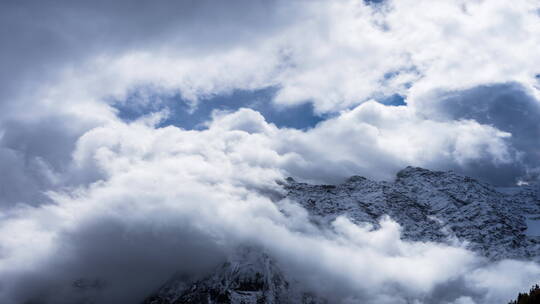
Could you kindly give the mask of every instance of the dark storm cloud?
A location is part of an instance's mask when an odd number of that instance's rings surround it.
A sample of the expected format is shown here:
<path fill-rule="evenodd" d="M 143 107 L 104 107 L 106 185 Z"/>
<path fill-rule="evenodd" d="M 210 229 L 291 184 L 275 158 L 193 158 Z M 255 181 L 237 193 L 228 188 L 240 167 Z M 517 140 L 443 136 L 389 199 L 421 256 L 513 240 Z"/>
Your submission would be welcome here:
<path fill-rule="evenodd" d="M 511 137 L 507 139 L 510 147 L 514 149 L 514 156 L 517 161 L 507 164 L 494 164 L 486 159 L 470 163 L 466 169 L 465 173 L 499 184 L 513 184 L 519 179 L 537 179 L 540 166 L 540 102 L 518 83 L 503 83 L 501 84 L 483 85 L 461 91 L 445 92 L 424 100 L 417 105 L 422 113 L 437 120 L 474 120 L 482 124 L 492 126 L 502 131 L 510 133 Z"/>

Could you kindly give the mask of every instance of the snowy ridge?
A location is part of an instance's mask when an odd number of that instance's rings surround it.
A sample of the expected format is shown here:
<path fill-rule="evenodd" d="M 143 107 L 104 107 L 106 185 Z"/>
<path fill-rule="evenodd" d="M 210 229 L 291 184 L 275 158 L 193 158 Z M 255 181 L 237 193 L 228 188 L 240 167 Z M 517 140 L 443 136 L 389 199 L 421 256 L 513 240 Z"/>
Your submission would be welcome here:
<path fill-rule="evenodd" d="M 451 172 L 441 172 L 412 167 L 408 167 L 398 172 L 394 182 L 378 182 L 355 176 L 348 179 L 345 183 L 338 185 L 310 185 L 289 179 L 285 186 L 288 190 L 288 197 L 298 202 L 312 214 L 313 220 L 327 224 L 339 215 L 345 215 L 355 222 L 369 222 L 376 225 L 381 216 L 388 215 L 403 227 L 403 238 L 412 240 L 446 242 L 449 237 L 455 236 L 461 241 L 467 241 L 470 248 L 492 259 L 512 258 L 523 259 L 539 259 L 540 243 L 538 237 L 526 235 L 527 226 L 526 216 L 536 213 L 540 208 L 540 200 L 534 186 L 518 188 L 510 194 L 499 191 L 494 187 L 471 178 Z"/>
<path fill-rule="evenodd" d="M 288 198 L 295 201 L 307 209 L 313 222 L 322 226 L 329 225 L 337 216 L 344 215 L 356 223 L 368 222 L 377 227 L 379 218 L 387 214 L 403 227 L 402 239 L 451 243 L 455 241 L 466 242 L 469 248 L 493 260 L 508 258 L 535 260 L 540 259 L 540 236 L 531 234 L 527 226 L 533 216 L 540 216 L 540 197 L 537 184 L 504 190 L 452 172 L 441 172 L 411 167 L 399 171 L 394 182 L 374 181 L 355 175 L 340 185 L 313 185 L 297 182 L 291 178 L 280 184 L 286 189 Z M 253 304 L 258 303 L 325 303 L 301 291 L 287 279 L 277 265 L 266 254 L 255 249 L 246 247 L 238 250 L 236 255 L 212 274 L 195 282 L 187 282 L 181 279 L 172 279 L 155 294 L 146 300 L 145 304 L 209 303 Z"/>

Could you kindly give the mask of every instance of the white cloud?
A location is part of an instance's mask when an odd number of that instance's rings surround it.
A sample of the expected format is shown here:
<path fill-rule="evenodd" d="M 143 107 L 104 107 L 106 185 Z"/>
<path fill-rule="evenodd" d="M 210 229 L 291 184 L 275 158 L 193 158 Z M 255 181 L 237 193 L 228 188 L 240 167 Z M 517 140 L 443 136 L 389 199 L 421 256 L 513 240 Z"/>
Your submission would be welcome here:
<path fill-rule="evenodd" d="M 442 122 L 424 118 L 411 107 L 388 107 L 372 101 L 363 104 L 334 118 L 326 121 L 305 133 L 293 131 L 286 131 L 290 136 L 279 135 L 280 150 L 289 150 L 297 153 L 306 165 L 302 168 L 301 163 L 291 164 L 291 174 L 307 178 L 315 171 L 326 172 L 321 176 L 343 178 L 357 173 L 380 179 L 391 179 L 396 170 L 410 164 L 431 167 L 467 167 L 469 162 L 488 159 L 495 163 L 513 162 L 506 140 L 510 135 L 487 125 L 481 125 L 474 121 L 456 121 Z M 324 168 L 332 168 L 327 173 Z M 306 172 L 302 170 L 312 170 L 312 172 Z"/>
<path fill-rule="evenodd" d="M 283 26 L 267 25 L 276 29 L 255 32 L 256 43 L 246 40 L 237 40 L 223 48 L 205 48 L 205 44 L 194 43 L 184 48 L 180 46 L 161 48 L 148 47 L 95 57 L 90 56 L 81 62 L 87 66 L 82 70 L 80 64 L 70 66 L 76 68 L 62 77 L 70 82 L 68 87 L 91 92 L 92 96 L 122 95 L 131 87 L 139 85 L 154 85 L 158 89 L 179 91 L 187 98 L 195 100 L 210 94 L 220 94 L 236 88 L 251 89 L 273 85 L 281 87 L 276 98 L 277 103 L 290 104 L 312 101 L 317 111 L 330 112 L 342 110 L 367 100 L 375 95 L 399 93 L 409 95 L 408 102 L 413 104 L 417 97 L 434 89 L 457 90 L 484 84 L 512 81 L 518 81 L 532 90 L 537 83 L 534 77 L 540 70 L 540 63 L 535 55 L 540 51 L 538 5 L 533 1 L 522 0 L 509 7 L 506 1 L 385 1 L 384 5 L 374 7 L 355 0 L 299 2 L 283 10 L 296 17 Z"/>

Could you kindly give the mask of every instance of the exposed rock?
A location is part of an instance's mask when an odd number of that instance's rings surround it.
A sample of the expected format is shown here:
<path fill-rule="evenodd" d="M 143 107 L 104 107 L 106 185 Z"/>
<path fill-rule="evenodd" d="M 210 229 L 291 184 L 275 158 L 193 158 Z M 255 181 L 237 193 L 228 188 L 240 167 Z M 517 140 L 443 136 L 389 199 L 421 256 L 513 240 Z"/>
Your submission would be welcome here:
<path fill-rule="evenodd" d="M 355 175 L 339 185 L 312 185 L 298 182 L 291 178 L 279 184 L 287 190 L 287 197 L 297 202 L 309 211 L 312 221 L 318 225 L 329 225 L 337 216 L 344 215 L 356 223 L 368 222 L 377 227 L 379 219 L 384 215 L 388 215 L 403 227 L 402 238 L 417 241 L 450 242 L 457 240 L 467 242 L 470 249 L 494 260 L 508 258 L 538 260 L 540 256 L 540 236 L 526 234 L 528 219 L 540 215 L 540 197 L 537 185 L 499 189 L 471 178 L 450 172 L 432 171 L 420 168 L 408 167 L 398 172 L 394 182 L 377 182 Z M 144 304 L 215 303 L 247 304 L 268 303 L 324 303 L 324 300 L 300 290 L 297 284 L 288 280 L 273 260 L 264 253 L 253 248 L 241 248 L 235 256 L 209 276 L 192 282 L 184 278 L 173 278 L 157 292 L 146 300 Z"/>

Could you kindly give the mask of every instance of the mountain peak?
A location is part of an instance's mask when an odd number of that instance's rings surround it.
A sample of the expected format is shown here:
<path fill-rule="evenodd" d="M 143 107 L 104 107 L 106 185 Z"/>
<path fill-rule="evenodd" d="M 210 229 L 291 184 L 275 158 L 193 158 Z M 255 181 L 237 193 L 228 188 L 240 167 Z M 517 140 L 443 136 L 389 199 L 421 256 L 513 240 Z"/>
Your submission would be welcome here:
<path fill-rule="evenodd" d="M 456 238 L 470 244 L 469 248 L 493 259 L 540 257 L 540 236 L 525 235 L 528 225 L 526 218 L 531 214 L 540 214 L 540 202 L 536 193 L 527 187 L 521 187 L 512 195 L 499 191 L 493 186 L 456 173 L 452 171 L 434 171 L 423 168 L 409 166 L 399 171 L 394 182 L 378 182 L 359 176 L 352 176 L 342 184 L 330 186 L 304 184 L 284 185 L 288 192 L 287 196 L 301 205 L 311 214 L 314 222 L 329 224 L 340 215 L 346 216 L 356 223 L 370 222 L 376 228 L 381 216 L 388 215 L 402 226 L 404 239 L 441 242 Z"/>
<path fill-rule="evenodd" d="M 407 167 L 399 171 L 396 175 L 397 178 L 405 178 L 413 176 L 423 176 L 428 175 L 435 176 L 439 176 L 447 174 L 455 174 L 451 171 L 436 171 L 423 168 L 419 167 L 407 166 Z"/>
<path fill-rule="evenodd" d="M 353 183 L 362 182 L 367 180 L 367 178 L 362 176 L 356 175 L 354 175 L 346 179 L 345 183 Z"/>

